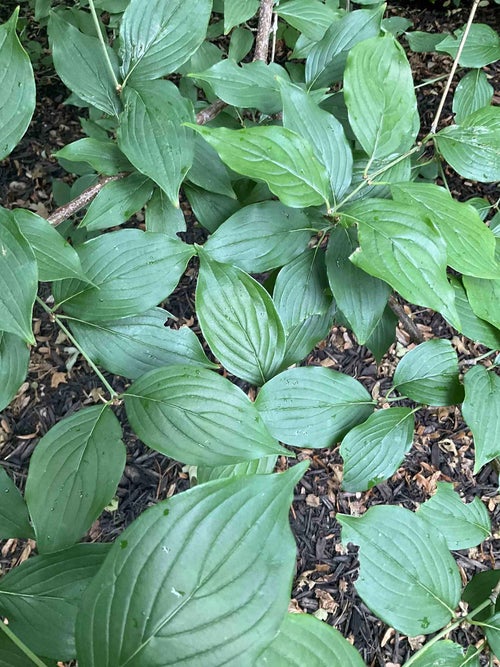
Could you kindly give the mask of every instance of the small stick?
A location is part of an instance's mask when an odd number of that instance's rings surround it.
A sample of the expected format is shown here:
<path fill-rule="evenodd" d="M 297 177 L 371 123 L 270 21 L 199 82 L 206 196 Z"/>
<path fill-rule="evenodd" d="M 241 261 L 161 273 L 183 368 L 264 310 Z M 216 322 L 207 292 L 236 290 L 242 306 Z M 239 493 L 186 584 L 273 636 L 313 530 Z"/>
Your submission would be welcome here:
<path fill-rule="evenodd" d="M 407 314 L 404 309 L 392 294 L 389 298 L 389 305 L 409 335 L 412 342 L 419 343 L 423 343 L 423 336 L 413 321 Z"/>
<path fill-rule="evenodd" d="M 268 59 L 269 43 L 270 36 L 272 29 L 273 0 L 261 0 L 260 7 L 257 34 L 253 60 L 255 61 L 260 60 L 266 63 Z"/>
<path fill-rule="evenodd" d="M 215 118 L 227 105 L 226 103 L 221 100 L 215 100 L 214 102 L 196 114 L 196 123 L 199 125 L 203 125 L 209 122 Z"/>

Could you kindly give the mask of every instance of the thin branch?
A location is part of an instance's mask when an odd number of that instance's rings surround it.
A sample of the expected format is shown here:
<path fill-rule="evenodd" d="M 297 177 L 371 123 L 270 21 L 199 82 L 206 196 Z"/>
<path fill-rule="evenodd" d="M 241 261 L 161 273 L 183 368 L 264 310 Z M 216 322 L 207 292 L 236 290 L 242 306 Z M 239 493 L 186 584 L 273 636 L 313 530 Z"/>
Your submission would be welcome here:
<path fill-rule="evenodd" d="M 423 336 L 411 318 L 407 314 L 404 309 L 392 294 L 389 298 L 389 305 L 406 331 L 409 335 L 412 342 L 419 343 L 423 343 Z"/>
<path fill-rule="evenodd" d="M 253 60 L 255 61 L 260 60 L 266 63 L 268 59 L 269 43 L 270 36 L 272 29 L 273 0 L 261 0 L 260 7 L 257 34 Z"/>
<path fill-rule="evenodd" d="M 47 219 L 53 226 L 57 226 L 74 215 L 78 211 L 89 204 L 93 200 L 106 184 L 123 178 L 127 175 L 127 172 L 121 172 L 121 173 L 103 178 L 100 182 L 86 189 L 77 197 L 54 211 Z"/>
<path fill-rule="evenodd" d="M 196 123 L 199 125 L 203 125 L 209 122 L 215 118 L 228 104 L 220 100 L 215 100 L 214 102 L 196 114 Z"/>
<path fill-rule="evenodd" d="M 480 2 L 480 0 L 474 0 L 467 23 L 465 28 L 447 81 L 433 122 L 430 129 L 430 134 L 434 134 L 436 133 L 439 122 L 444 106 L 447 97 L 451 86 L 452 81 L 456 72 L 460 58 L 468 36 L 476 12 Z"/>

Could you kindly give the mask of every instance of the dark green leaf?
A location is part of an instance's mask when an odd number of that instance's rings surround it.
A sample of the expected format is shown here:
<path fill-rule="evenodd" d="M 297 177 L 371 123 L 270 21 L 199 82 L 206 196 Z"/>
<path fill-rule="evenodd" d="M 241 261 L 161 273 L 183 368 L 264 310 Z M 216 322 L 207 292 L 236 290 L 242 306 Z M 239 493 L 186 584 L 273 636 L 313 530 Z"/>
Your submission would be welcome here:
<path fill-rule="evenodd" d="M 199 223 L 210 232 L 214 232 L 224 221 L 241 208 L 241 204 L 235 199 L 222 195 L 217 194 L 184 184 L 183 190 L 188 200 L 194 214 Z"/>
<path fill-rule="evenodd" d="M 148 177 L 136 172 L 122 179 L 108 183 L 101 189 L 90 205 L 80 225 L 92 231 L 101 230 L 120 225 L 125 222 L 145 205 L 150 198 L 153 190 L 154 184 Z"/>
<path fill-rule="evenodd" d="M 148 176 L 162 188 L 174 205 L 178 206 L 179 186 L 192 165 L 194 146 L 194 134 L 183 124 L 193 119 L 193 112 L 190 102 L 181 96 L 177 87 L 169 80 L 143 82 L 134 88 L 127 87 L 124 91 L 125 110 L 121 116 L 118 131 L 118 143 L 120 148 L 139 171 Z"/>
<path fill-rule="evenodd" d="M 38 266 L 38 277 L 40 281 L 53 281 L 68 278 L 76 278 L 80 280 L 86 280 L 78 255 L 74 249 L 52 225 L 45 219 L 26 209 L 16 209 L 12 212 L 20 230 L 32 247 Z"/>
<path fill-rule="evenodd" d="M 500 330 L 484 320 L 475 315 L 467 298 L 467 295 L 461 282 L 452 276 L 451 283 L 455 293 L 455 302 L 461 325 L 461 332 L 466 336 L 472 340 L 480 343 L 491 349 L 500 349 Z"/>
<path fill-rule="evenodd" d="M 285 453 L 268 432 L 254 405 L 240 389 L 228 380 L 210 370 L 188 366 L 170 366 L 149 372 L 134 382 L 125 395 L 125 404 L 129 421 L 136 434 L 150 447 L 186 464 L 214 466 L 225 465 L 258 459 L 267 455 Z"/>
<path fill-rule="evenodd" d="M 192 183 L 210 192 L 220 194 L 232 198 L 236 198 L 227 167 L 223 163 L 214 149 L 200 136 L 196 134 L 194 145 L 194 150 L 193 163 L 187 175 L 187 179 Z"/>
<path fill-rule="evenodd" d="M 351 221 L 353 217 L 359 222 L 359 237 L 360 247 L 351 256 L 351 261 L 366 272 L 387 282 L 408 301 L 432 308 L 440 312 L 459 330 L 460 326 L 454 303 L 454 292 L 447 279 L 446 268 L 447 264 L 446 247 L 444 240 L 434 226 L 420 210 L 412 210 L 404 203 L 378 199 L 364 199 L 346 209 Z"/>
<path fill-rule="evenodd" d="M 418 515 L 440 531 L 444 536 L 449 549 L 467 549 L 478 545 L 489 537 L 491 529 L 491 524 L 486 506 L 477 496 L 468 504 L 464 504 L 457 493 L 453 489 L 453 483 L 438 482 L 436 492 L 432 497 L 421 505 L 418 511 Z"/>
<path fill-rule="evenodd" d="M 83 100 L 107 114 L 117 116 L 121 109 L 121 104 L 111 76 L 98 38 L 82 33 L 73 25 L 64 19 L 64 14 L 59 13 L 51 13 L 48 29 L 54 64 L 57 73 L 65 85 Z M 114 50 L 107 46 L 107 54 L 117 77 L 119 72 L 118 58 Z"/>
<path fill-rule="evenodd" d="M 125 80 L 133 84 L 159 78 L 174 72 L 193 55 L 204 40 L 212 6 L 212 0 L 172 0 L 166 3 L 162 0 L 151 0 L 146 4 L 141 0 L 131 0 L 123 16 L 120 32 L 121 44 L 120 54 L 123 60 L 122 71 Z"/>
<path fill-rule="evenodd" d="M 395 506 L 378 506 L 370 508 L 362 517 L 336 515 L 342 526 L 342 542 L 346 544 L 350 542 L 359 546 L 360 573 L 356 583 L 356 589 L 366 605 L 382 620 L 401 632 L 410 636 L 429 634 L 441 629 L 451 618 L 460 599 L 461 581 L 458 568 L 440 532 L 432 530 L 428 523 L 407 509 Z"/>
<path fill-rule="evenodd" d="M 318 0 L 291 0 L 276 7 L 276 14 L 311 40 L 316 41 L 321 40 L 329 26 L 338 18 L 338 12 Z"/>
<path fill-rule="evenodd" d="M 265 181 L 272 192 L 287 206 L 301 208 L 328 203 L 329 191 L 329 180 L 325 169 L 315 156 L 311 145 L 304 139 L 286 128 L 274 126 L 266 126 L 252 127 L 240 130 L 232 130 L 224 128 L 210 128 L 193 126 L 218 153 L 223 161 L 233 170 L 251 178 Z"/>
<path fill-rule="evenodd" d="M 230 263 L 248 272 L 257 273 L 265 272 L 289 263 L 306 249 L 313 232 L 310 222 L 304 211 L 287 207 L 277 201 L 270 201 L 250 205 L 239 210 L 224 222 L 208 240 L 203 249 L 216 261 Z"/>
<path fill-rule="evenodd" d="M 201 263 L 196 292 L 196 305 L 198 318 L 203 335 L 214 354 L 231 373 L 256 385 L 260 385 L 280 370 L 285 350 L 285 334 L 282 323 L 271 298 L 264 288 L 246 273 L 236 267 L 211 260 L 207 253 L 200 251 Z"/>
<path fill-rule="evenodd" d="M 475 456 L 474 475 L 487 463 L 500 455 L 500 377 L 493 372 L 488 372 L 483 366 L 477 365 L 466 373 L 464 377 L 465 397 L 462 407 L 462 415 L 474 435 Z"/>
<path fill-rule="evenodd" d="M 255 667 L 317 667 L 364 667 L 364 663 L 355 648 L 342 636 L 338 630 L 308 614 L 297 614 L 293 613 L 286 616 L 277 635 L 270 645 L 264 650 L 258 658 Z"/>
<path fill-rule="evenodd" d="M 465 44 L 459 58 L 458 62 L 462 67 L 481 68 L 500 59 L 500 37 L 496 31 L 489 25 L 478 23 L 473 23 L 470 27 Z M 454 31 L 454 36 L 448 35 L 436 45 L 436 51 L 447 53 L 455 58 L 458 52 L 460 42 L 463 35 L 464 29 Z"/>
<path fill-rule="evenodd" d="M 460 123 L 469 115 L 477 110 L 489 105 L 493 99 L 494 90 L 488 81 L 486 74 L 482 69 L 476 69 L 469 72 L 462 78 L 457 86 L 453 99 L 453 111 L 455 115 L 455 122 Z"/>
<path fill-rule="evenodd" d="M 422 53 L 435 51 L 438 43 L 442 41 L 442 33 L 429 33 L 421 31 L 413 31 L 405 34 L 411 50 L 418 53 Z"/>
<path fill-rule="evenodd" d="M 21 233 L 15 221 L 13 213 L 0 207 L 0 330 L 15 334 L 31 344 L 35 344 L 31 323 L 33 304 L 37 293 L 38 281 L 37 265 L 34 253 L 29 243 Z"/>
<path fill-rule="evenodd" d="M 371 38 L 358 44 L 350 51 L 344 77 L 344 95 L 349 114 L 349 121 L 357 138 L 367 155 L 376 159 L 381 159 L 407 151 L 414 143 L 420 126 L 413 81 L 410 67 L 403 49 L 393 36 L 387 33 L 383 36 Z"/>
<path fill-rule="evenodd" d="M 21 538 L 29 538 L 33 539 L 34 533 L 29 521 L 28 509 L 24 500 L 20 492 L 10 477 L 2 466 L 0 466 L 0 539 Z"/>
<path fill-rule="evenodd" d="M 210 367 L 215 366 L 207 358 L 196 335 L 187 326 L 176 330 L 165 325 L 169 313 L 160 308 L 154 308 L 139 315 L 108 322 L 93 323 L 76 320 L 70 320 L 69 324 L 79 344 L 96 364 L 115 374 L 134 379 L 153 369 L 174 364 L 179 364 Z"/>
<path fill-rule="evenodd" d="M 238 475 L 261 474 L 269 474 L 273 472 L 277 458 L 275 454 L 250 461 L 224 466 L 218 466 L 214 467 L 202 466 L 197 467 L 196 477 L 199 484 L 218 479 L 233 477 Z"/>
<path fill-rule="evenodd" d="M 349 259 L 357 246 L 357 238 L 356 229 L 338 226 L 331 231 L 326 256 L 326 264 L 330 286 L 337 305 L 347 319 L 360 344 L 364 344 L 372 335 L 384 312 L 391 289 L 388 284 L 372 276 L 355 266 Z"/>
<path fill-rule="evenodd" d="M 253 16 L 259 10 L 259 4 L 258 0 L 224 0 L 224 34 L 228 34 L 232 27 L 239 25 L 243 23 Z"/>
<path fill-rule="evenodd" d="M 0 635 L 0 667 L 33 667 L 33 662 L 30 657 L 27 656 L 23 650 L 22 650 L 2 632 Z M 49 666 L 55 667 L 55 663 L 51 662 Z M 44 660 L 43 664 L 48 666 L 47 662 Z"/>
<path fill-rule="evenodd" d="M 13 399 L 27 375 L 29 359 L 30 355 L 29 348 L 24 340 L 15 334 L 0 331 L 0 411 L 4 409 Z"/>
<path fill-rule="evenodd" d="M 16 34 L 16 28 L 19 12 L 18 7 L 7 22 L 0 26 L 0 89 L 3 93 L 0 99 L 0 161 L 12 151 L 24 134 L 27 129 L 35 108 L 35 84 L 33 72 L 29 57 L 23 48 Z"/>
<path fill-rule="evenodd" d="M 343 440 L 341 445 L 340 452 L 344 460 L 343 487 L 346 491 L 355 492 L 367 490 L 394 474 L 412 445 L 414 426 L 413 411 L 408 408 L 396 408 L 376 411 L 363 423 L 350 430 Z"/>
<path fill-rule="evenodd" d="M 351 185 L 347 193 L 352 202 L 370 197 L 385 198 L 390 198 L 391 194 L 391 183 L 407 182 L 411 180 L 412 168 L 411 156 L 390 166 L 391 160 L 370 160 L 363 151 L 354 151 L 354 157 L 353 172 Z M 372 174 L 378 174 L 378 176 L 372 176 Z M 362 182 L 362 187 L 358 189 Z"/>
<path fill-rule="evenodd" d="M 345 136 L 343 128 L 339 121 L 331 114 L 319 107 L 309 94 L 299 87 L 282 80 L 280 80 L 283 109 L 283 125 L 305 138 L 314 148 L 319 159 L 326 168 L 329 178 L 331 190 L 335 199 L 340 199 L 351 183 L 353 160 L 350 146 Z"/>
<path fill-rule="evenodd" d="M 36 535 L 38 551 L 47 553 L 67 548 L 79 540 L 113 497 L 125 465 L 125 453 L 120 425 L 110 408 L 101 405 L 84 409 L 57 423 L 39 442 L 31 458 L 25 495 Z"/>
<path fill-rule="evenodd" d="M 409 397 L 414 401 L 430 405 L 444 406 L 453 405 L 461 402 L 463 398 L 463 388 L 459 380 L 459 369 L 457 355 L 449 340 L 441 339 L 431 339 L 417 346 L 405 354 L 399 363 L 394 374 L 393 385 L 400 393 Z"/>
<path fill-rule="evenodd" d="M 494 182 L 500 179 L 500 107 L 489 106 L 478 110 L 468 116 L 459 124 L 446 127 L 435 136 L 435 142 L 440 152 L 448 163 L 463 177 L 482 182 Z"/>
<path fill-rule="evenodd" d="M 469 582 L 462 593 L 462 599 L 469 605 L 470 609 L 474 609 L 487 600 L 491 594 L 493 590 L 500 580 L 500 569 L 493 569 L 476 573 Z M 485 620 L 491 613 L 490 608 L 488 607 L 477 614 L 474 618 L 479 621 Z M 494 611 L 496 612 L 500 611 L 500 597 L 497 600 Z"/>
<path fill-rule="evenodd" d="M 248 28 L 236 27 L 231 33 L 230 42 L 228 52 L 228 58 L 238 62 L 242 61 L 252 48 L 254 41 L 254 37 L 252 33 Z"/>
<path fill-rule="evenodd" d="M 387 305 L 378 324 L 373 331 L 371 336 L 366 340 L 365 345 L 373 354 L 379 364 L 383 357 L 395 340 L 396 336 L 396 328 L 398 323 L 398 319 L 389 305 Z"/>
<path fill-rule="evenodd" d="M 462 665 L 469 667 L 476 667 L 474 663 L 470 661 L 465 661 L 465 657 L 461 646 L 449 640 L 442 640 L 433 645 L 423 649 L 421 655 L 417 654 L 415 661 L 412 663 L 414 667 L 462 667 Z M 479 667 L 479 662 L 476 666 Z"/>
<path fill-rule="evenodd" d="M 121 536 L 84 597 L 77 625 L 77 644 L 80 661 L 86 667 L 118 667 L 156 664 L 160 658 L 162 667 L 173 666 L 199 667 L 201 658 L 205 667 L 234 663 L 244 667 L 254 666 L 257 656 L 273 639 L 287 610 L 296 549 L 288 522 L 288 513 L 294 487 L 307 467 L 299 464 L 284 474 L 242 476 L 201 485 L 158 504 L 144 513 Z"/>
<path fill-rule="evenodd" d="M 493 616 L 485 621 L 484 622 L 483 626 L 489 646 L 491 650 L 496 657 L 500 657 L 500 613 L 498 613 Z"/>
<path fill-rule="evenodd" d="M 62 552 L 42 555 L 31 558 L 12 570 L 0 579 L 0 609 L 2 614 L 8 617 L 10 629 L 35 653 L 59 660 L 69 660 L 76 657 L 75 644 L 75 627 L 77 612 L 82 594 L 98 571 L 109 551 L 109 544 L 80 544 Z"/>
<path fill-rule="evenodd" d="M 146 213 L 145 217 L 146 227 L 146 231 L 162 233 L 174 238 L 178 238 L 177 233 L 186 231 L 186 222 L 182 209 L 175 206 L 170 201 L 167 196 L 161 188 L 155 188 L 153 194 L 146 207 Z"/>
<path fill-rule="evenodd" d="M 500 310 L 498 307 L 500 300 L 500 268 L 497 279 L 487 280 L 469 276 L 463 276 L 463 284 L 466 290 L 468 299 L 471 307 L 475 315 L 500 329 Z M 500 267 L 500 239 L 496 238 L 496 255 L 497 265 Z"/>
<path fill-rule="evenodd" d="M 132 171 L 133 167 L 125 156 L 120 150 L 115 142 L 109 140 L 105 141 L 87 137 L 67 145 L 55 153 L 53 153 L 53 157 L 60 158 L 74 162 L 87 162 L 97 173 L 108 175 L 114 175 L 122 171 Z"/>
<path fill-rule="evenodd" d="M 95 287 L 76 281 L 64 281 L 54 284 L 54 296 L 58 304 L 64 302 L 64 310 L 71 316 L 93 322 L 104 322 L 141 313 L 156 305 L 168 296 L 175 287 L 194 251 L 194 247 L 162 234 L 131 229 L 126 229 L 96 237 L 76 248 L 84 271 Z"/>
<path fill-rule="evenodd" d="M 271 434 L 284 443 L 295 446 L 317 448 L 332 446 L 346 434 L 351 428 L 365 420 L 373 410 L 373 401 L 364 387 L 355 379 L 327 368 L 310 366 L 297 368 L 285 371 L 266 383 L 259 392 L 255 404 Z"/>

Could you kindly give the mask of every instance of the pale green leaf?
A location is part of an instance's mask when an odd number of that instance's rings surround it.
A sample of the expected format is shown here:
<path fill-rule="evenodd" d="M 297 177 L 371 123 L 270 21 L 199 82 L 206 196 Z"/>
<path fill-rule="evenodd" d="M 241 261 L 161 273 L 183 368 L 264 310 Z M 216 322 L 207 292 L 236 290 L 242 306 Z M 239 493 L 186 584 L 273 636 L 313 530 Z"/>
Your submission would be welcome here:
<path fill-rule="evenodd" d="M 204 40 L 212 6 L 212 0 L 150 0 L 145 4 L 143 0 L 131 0 L 123 16 L 120 31 L 121 46 L 120 53 L 123 61 L 122 72 L 125 80 L 131 83 L 144 82 L 151 79 L 157 79 L 174 72 L 193 55 Z"/>
<path fill-rule="evenodd" d="M 441 534 L 417 515 L 404 508 L 396 506 L 378 506 L 370 508 L 362 517 L 336 515 L 342 526 L 341 542 L 359 545 L 360 570 L 355 588 L 365 604 L 383 621 L 406 635 L 413 636 L 432 633 L 440 629 L 449 622 L 459 601 L 462 586 L 458 568 Z"/>
<path fill-rule="evenodd" d="M 125 110 L 121 116 L 118 131 L 118 145 L 136 169 L 149 177 L 163 189 L 173 204 L 177 206 L 180 185 L 192 165 L 194 146 L 194 134 L 183 124 L 193 119 L 193 112 L 190 102 L 181 96 L 177 87 L 171 81 L 160 80 L 139 83 L 135 88 L 127 87 L 124 91 Z"/>
<path fill-rule="evenodd" d="M 235 199 L 236 197 L 228 170 L 214 149 L 200 136 L 195 135 L 193 163 L 186 177 L 188 181 L 212 193 L 220 194 Z"/>
<path fill-rule="evenodd" d="M 461 325 L 461 332 L 470 339 L 480 343 L 493 350 L 500 349 L 500 330 L 488 322 L 478 317 L 473 311 L 462 283 L 456 277 L 451 277 L 450 281 L 455 292 L 455 302 Z"/>
<path fill-rule="evenodd" d="M 349 53 L 344 78 L 344 95 L 349 114 L 349 120 L 356 137 L 368 156 L 379 159 L 403 153 L 413 146 L 420 126 L 411 69 L 403 49 L 393 36 L 388 33 L 381 37 L 375 37 L 357 44 Z"/>
<path fill-rule="evenodd" d="M 232 130 L 224 128 L 210 128 L 193 126 L 218 153 L 222 160 L 233 170 L 253 179 L 265 181 L 272 192 L 287 206 L 301 208 L 328 203 L 329 191 L 329 181 L 325 168 L 317 159 L 309 142 L 290 130 L 276 126 L 266 126 L 252 127 L 240 130 Z"/>
<path fill-rule="evenodd" d="M 218 227 L 233 214 L 242 207 L 239 201 L 229 197 L 207 191 L 195 186 L 192 186 L 187 183 L 183 185 L 183 191 L 191 207 L 196 220 L 211 233 L 215 232 Z"/>
<path fill-rule="evenodd" d="M 35 108 L 35 84 L 33 72 L 29 57 L 23 48 L 16 34 L 16 28 L 19 12 L 18 7 L 7 22 L 0 26 L 0 88 L 3 92 L 0 98 L 0 160 L 6 157 L 18 143 L 27 129 Z"/>
<path fill-rule="evenodd" d="M 122 171 L 133 171 L 132 165 L 120 150 L 115 142 L 107 140 L 105 141 L 87 137 L 69 144 L 53 154 L 54 157 L 76 162 L 87 162 L 97 173 L 108 175 L 114 175 Z"/>
<path fill-rule="evenodd" d="M 493 99 L 494 90 L 488 81 L 486 74 L 482 69 L 476 69 L 467 73 L 460 81 L 455 91 L 453 98 L 453 111 L 455 115 L 455 122 L 460 123 L 469 115 L 477 110 L 489 105 Z"/>
<path fill-rule="evenodd" d="M 34 533 L 29 521 L 29 516 L 27 506 L 20 492 L 11 478 L 6 471 L 3 466 L 0 466 L 0 539 L 21 538 L 34 538 Z"/>
<path fill-rule="evenodd" d="M 255 663 L 255 667 L 309 667 L 364 667 L 364 663 L 356 650 L 341 634 L 338 630 L 308 614 L 297 614 L 293 613 L 286 616 L 277 635 L 270 645 L 262 652 Z"/>
<path fill-rule="evenodd" d="M 462 67 L 481 68 L 500 59 L 500 37 L 493 27 L 480 23 L 473 23 L 469 29 L 466 41 L 460 56 L 458 62 Z M 454 32 L 454 35 L 448 35 L 436 45 L 436 51 L 447 53 L 455 58 L 458 52 L 460 42 L 464 32 L 463 28 Z"/>
<path fill-rule="evenodd" d="M 27 375 L 30 355 L 29 347 L 23 339 L 14 334 L 0 331 L 0 411 L 2 411 L 13 399 Z"/>
<path fill-rule="evenodd" d="M 151 371 L 134 382 L 124 395 L 128 420 L 136 434 L 150 447 L 184 463 L 195 465 L 219 466 L 253 460 L 272 454 L 281 454 L 285 452 L 267 430 L 254 405 L 238 387 L 225 378 L 207 369 L 175 365 Z"/>
<path fill-rule="evenodd" d="M 463 284 L 466 290 L 469 303 L 475 315 L 480 318 L 491 324 L 498 329 L 500 329 L 500 310 L 498 306 L 500 302 L 500 269 L 497 278 L 488 280 L 469 276 L 463 276 Z M 500 239 L 496 238 L 496 256 L 497 264 L 500 268 Z"/>
<path fill-rule="evenodd" d="M 370 337 L 366 340 L 365 345 L 373 354 L 379 364 L 389 347 L 396 341 L 396 330 L 398 323 L 398 319 L 389 305 L 387 305 L 377 325 L 373 331 Z"/>
<path fill-rule="evenodd" d="M 233 664 L 239 667 L 253 667 L 259 653 L 273 640 L 285 615 L 290 597 L 290 585 L 295 564 L 296 547 L 288 524 L 288 513 L 294 487 L 308 466 L 299 464 L 284 474 L 242 476 L 201 485 L 158 504 L 144 513 L 122 534 L 113 547 L 103 567 L 85 594 L 77 623 L 77 645 L 80 662 L 87 667 L 136 667 L 161 663 L 162 667 L 200 667 L 200 655 L 204 667 L 216 667 Z"/>
<path fill-rule="evenodd" d="M 454 291 L 448 282 L 446 273 L 447 259 L 445 242 L 435 227 L 420 210 L 415 210 L 400 202 L 378 199 L 363 199 L 347 209 L 350 221 L 354 217 L 358 222 L 360 247 L 351 256 L 351 261 L 362 269 L 388 283 L 406 299 L 413 303 L 431 308 L 440 312 L 459 330 L 460 326 L 454 303 Z"/>
<path fill-rule="evenodd" d="M 493 616 L 485 621 L 483 626 L 485 631 L 486 637 L 491 650 L 496 657 L 500 657 L 500 613 L 498 613 Z"/>
<path fill-rule="evenodd" d="M 168 198 L 162 189 L 158 187 L 154 189 L 152 197 L 147 204 L 145 217 L 146 231 L 162 233 L 174 238 L 178 238 L 177 233 L 186 231 L 186 222 L 183 211 L 180 207 L 176 207 Z"/>
<path fill-rule="evenodd" d="M 440 531 L 444 536 L 449 549 L 467 549 L 478 545 L 489 537 L 491 529 L 491 524 L 487 508 L 479 497 L 475 497 L 471 503 L 464 504 L 457 493 L 453 489 L 453 483 L 438 482 L 436 492 L 432 497 L 421 505 L 418 511 L 418 515 Z"/>
<path fill-rule="evenodd" d="M 343 440 L 340 449 L 340 453 L 344 460 L 343 480 L 342 485 L 345 490 L 351 492 L 365 491 L 393 475 L 401 464 L 405 455 L 411 447 L 413 438 L 414 424 L 413 412 L 408 408 L 397 407 L 378 411 L 368 417 L 366 421 L 350 430 Z"/>
<path fill-rule="evenodd" d="M 192 330 L 186 327 L 175 330 L 165 325 L 169 313 L 160 308 L 154 308 L 139 315 L 112 321 L 95 323 L 71 319 L 69 323 L 72 331 L 81 347 L 96 364 L 115 374 L 134 379 L 155 368 L 175 364 L 211 367 L 215 366 L 207 358 L 198 339 Z"/>
<path fill-rule="evenodd" d="M 500 455 L 500 377 L 493 372 L 488 372 L 482 365 L 477 365 L 468 371 L 464 376 L 465 396 L 462 407 L 462 414 L 474 437 L 475 458 L 474 475 L 487 463 Z"/>
<path fill-rule="evenodd" d="M 413 667 L 479 667 L 479 662 L 475 662 L 467 660 L 462 647 L 450 640 L 442 640 L 427 648 L 425 647 L 421 654 L 417 654 L 413 663 Z"/>
<path fill-rule="evenodd" d="M 228 58 L 238 62 L 242 61 L 251 50 L 254 43 L 254 35 L 248 28 L 236 27 L 231 33 L 230 41 L 228 51 Z"/>
<path fill-rule="evenodd" d="M 422 53 L 435 51 L 438 43 L 442 41 L 442 33 L 430 33 L 422 31 L 413 31 L 406 33 L 406 37 L 411 50 L 418 53 Z"/>
<path fill-rule="evenodd" d="M 373 401 L 364 387 L 355 379 L 327 368 L 309 366 L 288 370 L 278 375 L 266 383 L 259 392 L 255 404 L 271 434 L 282 442 L 293 446 L 317 448 L 330 447 L 340 440 L 351 428 L 364 421 L 373 410 Z"/>
<path fill-rule="evenodd" d="M 39 442 L 31 458 L 25 493 L 26 500 L 35 531 L 38 551 L 43 554 L 67 548 L 79 540 L 113 497 L 125 465 L 125 448 L 121 439 L 122 435 L 120 424 L 109 407 L 100 405 L 84 409 L 62 420 L 52 427 Z"/>
<path fill-rule="evenodd" d="M 314 41 L 318 41 L 322 39 L 326 31 L 330 26 L 339 16 L 338 12 L 318 0 L 291 0 L 276 7 L 276 14 L 308 38 Z"/>
<path fill-rule="evenodd" d="M 250 461 L 224 466 L 217 466 L 213 467 L 205 466 L 198 466 L 196 473 L 197 482 L 200 484 L 217 479 L 227 478 L 240 475 L 259 474 L 269 474 L 273 472 L 277 458 L 275 454 Z"/>
<path fill-rule="evenodd" d="M 232 28 L 243 23 L 253 16 L 259 10 L 259 0 L 224 0 L 224 34 L 228 34 L 231 29 Z"/>
<path fill-rule="evenodd" d="M 256 385 L 261 385 L 280 370 L 285 350 L 285 334 L 283 325 L 270 296 L 262 286 L 242 270 L 228 264 L 220 263 L 210 259 L 208 253 L 199 251 L 201 262 L 196 292 L 196 306 L 198 318 L 203 335 L 213 353 L 231 373 Z"/>

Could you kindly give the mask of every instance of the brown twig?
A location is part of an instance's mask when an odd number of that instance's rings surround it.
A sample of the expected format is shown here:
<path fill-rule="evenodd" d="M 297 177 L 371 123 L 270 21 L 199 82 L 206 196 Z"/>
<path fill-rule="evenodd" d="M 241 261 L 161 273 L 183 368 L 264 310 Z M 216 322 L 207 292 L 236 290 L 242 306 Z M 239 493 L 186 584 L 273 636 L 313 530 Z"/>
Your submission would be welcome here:
<path fill-rule="evenodd" d="M 407 314 L 404 309 L 394 296 L 389 296 L 389 305 L 406 331 L 409 335 L 412 342 L 419 343 L 423 343 L 423 336 L 411 318 Z"/>
<path fill-rule="evenodd" d="M 258 26 L 253 60 L 255 61 L 260 60 L 266 63 L 268 59 L 269 43 L 270 36 L 272 29 L 273 0 L 261 0 L 260 6 Z"/>
<path fill-rule="evenodd" d="M 196 123 L 199 125 L 203 125 L 209 122 L 215 118 L 228 104 L 220 100 L 215 100 L 214 102 L 196 114 Z"/>

